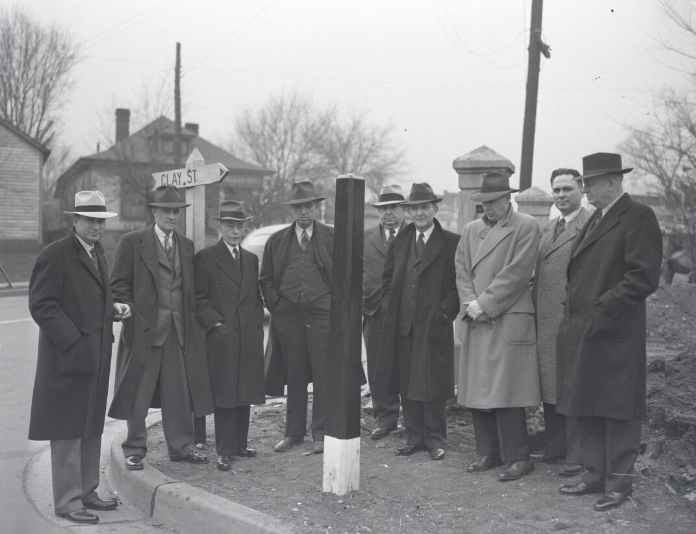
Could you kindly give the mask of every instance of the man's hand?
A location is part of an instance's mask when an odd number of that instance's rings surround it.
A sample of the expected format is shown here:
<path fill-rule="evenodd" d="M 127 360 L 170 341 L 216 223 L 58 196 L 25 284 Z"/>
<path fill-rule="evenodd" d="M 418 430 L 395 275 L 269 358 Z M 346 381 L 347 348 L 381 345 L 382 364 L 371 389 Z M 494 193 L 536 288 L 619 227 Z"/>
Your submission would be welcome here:
<path fill-rule="evenodd" d="M 118 321 L 127 320 L 132 316 L 130 308 L 127 304 L 121 303 L 114 303 L 113 306 L 114 316 L 114 320 Z"/>
<path fill-rule="evenodd" d="M 472 320 L 476 321 L 479 317 L 485 314 L 475 299 L 468 306 L 466 313 Z"/>

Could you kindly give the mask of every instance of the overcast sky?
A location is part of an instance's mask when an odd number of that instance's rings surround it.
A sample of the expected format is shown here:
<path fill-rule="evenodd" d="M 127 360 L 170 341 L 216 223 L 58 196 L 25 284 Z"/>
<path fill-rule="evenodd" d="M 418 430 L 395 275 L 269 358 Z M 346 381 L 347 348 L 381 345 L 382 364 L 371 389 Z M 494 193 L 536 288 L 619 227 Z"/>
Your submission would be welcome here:
<path fill-rule="evenodd" d="M 24 0 L 20 3 L 43 22 L 63 24 L 74 32 L 84 58 L 75 70 L 75 81 L 64 115 L 64 137 L 78 157 L 94 152 L 104 114 L 113 114 L 113 107 L 133 105 L 144 84 L 159 84 L 164 76 L 173 76 L 176 41 L 182 42 L 184 121 L 199 123 L 201 136 L 223 145 L 231 134 L 235 118 L 245 108 L 262 104 L 272 95 L 295 90 L 312 95 L 318 102 L 365 110 L 375 123 L 393 122 L 397 141 L 406 151 L 402 178 L 406 181 L 428 181 L 437 191 L 458 189 L 452 160 L 484 144 L 511 160 L 519 171 L 524 107 L 531 0 Z M 651 111 L 651 93 L 667 84 L 685 84 L 681 74 L 665 66 L 654 37 L 675 31 L 652 0 L 547 0 L 544 5 L 543 40 L 551 46 L 551 60 L 542 59 L 533 180 L 533 184 L 548 190 L 548 178 L 555 167 L 582 167 L 581 157 L 595 151 L 613 151 L 626 135 L 622 125 L 644 120 Z M 695 10 L 696 2 L 682 0 L 683 8 Z"/>

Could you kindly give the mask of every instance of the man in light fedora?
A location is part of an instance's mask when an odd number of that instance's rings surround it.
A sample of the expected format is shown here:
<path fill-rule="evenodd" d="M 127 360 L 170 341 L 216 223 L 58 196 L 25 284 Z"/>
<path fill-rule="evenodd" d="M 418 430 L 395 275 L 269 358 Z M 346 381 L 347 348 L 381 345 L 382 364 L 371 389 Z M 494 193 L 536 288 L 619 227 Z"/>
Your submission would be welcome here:
<path fill-rule="evenodd" d="M 192 414 L 204 416 L 214 411 L 202 331 L 196 317 L 193 264 L 194 245 L 190 239 L 178 234 L 175 229 L 182 209 L 187 207 L 174 186 L 162 186 L 155 190 L 154 202 L 148 204 L 156 222 L 145 229 L 128 233 L 121 238 L 115 256 L 111 284 L 114 301 L 129 305 L 134 317 L 124 323 L 119 342 L 115 391 L 109 414 L 111 418 L 127 420 L 128 434 L 122 445 L 127 470 L 143 470 L 143 459 L 147 452 L 147 432 L 145 422 L 149 407 L 161 407 L 163 429 L 169 457 L 173 461 L 186 461 L 194 464 L 207 462 L 207 458 L 195 451 Z"/>
<path fill-rule="evenodd" d="M 364 237 L 363 268 L 363 333 L 367 357 L 368 379 L 372 394 L 373 415 L 376 427 L 370 437 L 375 440 L 384 438 L 397 428 L 400 403 L 398 392 L 382 398 L 375 397 L 373 387 L 375 380 L 374 373 L 382 335 L 382 325 L 384 318 L 384 311 L 381 306 L 382 282 L 382 275 L 388 247 L 405 226 L 404 221 L 404 210 L 402 205 L 405 200 L 401 186 L 397 185 L 383 185 L 380 190 L 377 202 L 372 204 L 378 211 L 380 224 L 366 231 Z"/>
<path fill-rule="evenodd" d="M 596 511 L 608 510 L 622 504 L 632 492 L 633 465 L 638 455 L 641 433 L 641 419 L 646 413 L 646 298 L 658 288 L 662 255 L 662 240 L 658 222 L 651 208 L 634 201 L 622 190 L 623 175 L 633 169 L 623 168 L 620 154 L 596 153 L 583 158 L 583 175 L 578 177 L 590 204 L 597 208 L 576 237 L 568 264 L 564 315 L 560 325 L 557 342 L 557 411 L 578 420 L 582 464 L 586 471 L 578 484 L 560 487 L 561 494 L 605 493 L 594 505 Z"/>
<path fill-rule="evenodd" d="M 302 442 L 306 433 L 307 420 L 308 384 L 313 381 L 312 432 L 315 453 L 323 453 L 326 401 L 326 358 L 329 342 L 329 325 L 331 301 L 331 281 L 334 229 L 317 221 L 320 211 L 320 203 L 324 198 L 317 195 L 312 182 L 302 181 L 293 184 L 290 197 L 284 204 L 290 206 L 295 222 L 288 227 L 271 235 L 265 246 L 261 270 L 260 283 L 266 306 L 272 315 L 270 360 L 266 364 L 267 394 L 283 395 L 283 385 L 287 383 L 287 406 L 285 436 L 273 449 L 277 452 L 283 452 Z M 273 376 L 281 377 L 276 384 Z"/>
<path fill-rule="evenodd" d="M 511 193 L 518 191 L 510 187 L 508 174 L 490 173 L 484 176 L 479 191 L 471 195 L 471 200 L 483 205 L 484 217 L 468 223 L 464 228 L 456 256 L 457 285 L 462 310 L 461 347 L 458 383 L 458 403 L 472 410 L 478 459 L 467 468 L 469 472 L 486 471 L 506 462 L 506 468 L 497 476 L 500 481 L 516 480 L 533 471 L 535 462 L 531 461 L 526 424 L 525 407 L 540 405 L 540 390 L 534 310 L 529 282 L 534 270 L 541 233 L 539 225 L 533 217 L 515 212 L 511 204 Z"/>
<path fill-rule="evenodd" d="M 75 194 L 75 209 L 64 213 L 72 215 L 73 228 L 66 237 L 45 247 L 40 253 L 32 272 L 29 288 L 29 307 L 32 317 L 40 328 L 38 356 L 29 427 L 29 440 L 50 440 L 54 509 L 55 514 L 75 523 L 98 523 L 99 517 L 84 508 L 101 511 L 115 509 L 119 503 L 114 499 L 102 500 L 98 495 L 100 454 L 106 409 L 113 335 L 113 320 L 130 317 L 127 305 L 113 303 L 109 282 L 108 266 L 99 240 L 105 231 L 105 220 L 118 214 L 107 211 L 104 197 L 100 191 L 83 191 Z"/>
<path fill-rule="evenodd" d="M 263 303 L 258 283 L 259 263 L 257 256 L 241 247 L 240 243 L 245 233 L 246 222 L 254 218 L 245 211 L 243 202 L 229 200 L 221 203 L 217 220 L 221 239 L 214 245 L 198 252 L 194 257 L 195 287 L 197 317 L 206 335 L 206 350 L 215 410 L 214 417 L 218 470 L 230 470 L 233 456 L 254 457 L 258 452 L 247 445 L 251 405 L 265 404 L 265 392 L 264 388 Z"/>
<path fill-rule="evenodd" d="M 403 203 L 408 209 L 413 221 L 398 234 L 388 249 L 384 267 L 381 306 L 385 310 L 381 343 L 374 374 L 374 395 L 377 399 L 400 393 L 407 436 L 406 444 L 395 449 L 396 456 L 409 456 L 420 450 L 428 450 L 432 460 L 443 460 L 447 434 L 446 401 L 454 397 L 453 322 L 459 311 L 459 301 L 456 288 L 454 258 L 459 236 L 443 229 L 435 217 L 441 197 L 437 197 L 428 183 L 413 183 L 407 202 Z"/>

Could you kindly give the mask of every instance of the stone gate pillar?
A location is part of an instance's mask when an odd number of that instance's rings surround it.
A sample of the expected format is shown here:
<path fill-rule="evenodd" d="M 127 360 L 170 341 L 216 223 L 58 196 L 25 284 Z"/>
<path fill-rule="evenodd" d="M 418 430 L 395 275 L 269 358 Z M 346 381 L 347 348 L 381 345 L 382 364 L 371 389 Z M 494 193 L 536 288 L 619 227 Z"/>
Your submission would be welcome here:
<path fill-rule="evenodd" d="M 516 195 L 515 200 L 518 206 L 518 212 L 532 215 L 542 227 L 548 222 L 550 215 L 550 210 L 553 200 L 550 194 L 535 186 L 533 186 L 528 189 Z"/>
<path fill-rule="evenodd" d="M 458 220 L 457 227 L 459 234 L 467 223 L 481 216 L 481 207 L 470 200 L 471 194 L 479 190 L 484 175 L 491 172 L 498 172 L 511 175 L 516 171 L 513 163 L 493 150 L 484 145 L 474 150 L 453 160 L 453 168 L 458 174 L 460 192 L 458 196 Z"/>

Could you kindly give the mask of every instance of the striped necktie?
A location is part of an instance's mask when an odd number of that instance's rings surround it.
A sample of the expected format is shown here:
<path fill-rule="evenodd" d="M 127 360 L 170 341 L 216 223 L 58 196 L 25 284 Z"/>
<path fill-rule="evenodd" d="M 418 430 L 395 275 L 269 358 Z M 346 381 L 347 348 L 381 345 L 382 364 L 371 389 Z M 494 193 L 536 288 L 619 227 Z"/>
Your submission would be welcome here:
<path fill-rule="evenodd" d="M 93 245 L 90 251 L 90 257 L 94 265 L 97 274 L 100 274 L 99 263 L 98 265 L 98 260 L 94 246 Z"/>
<path fill-rule="evenodd" d="M 306 231 L 307 230 L 303 230 L 301 235 L 300 244 L 300 245 L 304 251 L 306 249 L 310 239 Z"/>

